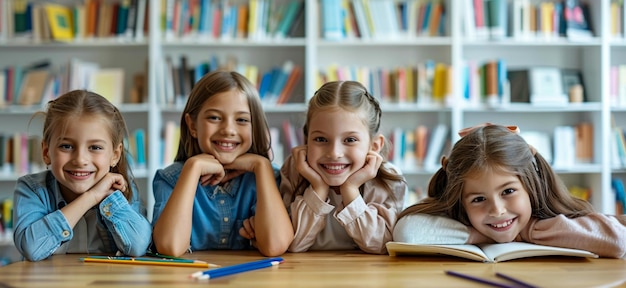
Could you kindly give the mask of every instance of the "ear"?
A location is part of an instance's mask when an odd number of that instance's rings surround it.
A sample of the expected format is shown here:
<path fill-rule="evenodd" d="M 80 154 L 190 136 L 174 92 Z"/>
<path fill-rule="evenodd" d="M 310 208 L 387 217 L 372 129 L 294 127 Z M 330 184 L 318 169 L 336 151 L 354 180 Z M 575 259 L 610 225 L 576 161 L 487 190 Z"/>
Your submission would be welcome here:
<path fill-rule="evenodd" d="M 193 138 L 197 138 L 197 130 L 195 129 L 195 125 L 194 121 L 188 113 L 186 113 L 185 116 L 185 121 L 190 134 Z"/>
<path fill-rule="evenodd" d="M 44 141 L 41 142 L 42 148 L 42 156 L 43 160 L 46 165 L 46 166 L 51 165 L 51 160 L 49 156 L 49 148 L 48 144 Z"/>
<path fill-rule="evenodd" d="M 373 137 L 371 142 L 370 149 L 375 152 L 380 153 L 382 150 L 384 146 L 385 138 L 382 134 L 379 133 Z"/>
<path fill-rule="evenodd" d="M 115 146 L 113 156 L 111 159 L 111 163 L 110 166 L 113 167 L 114 167 L 118 164 L 122 154 L 123 149 L 123 145 L 121 142 L 116 148 Z"/>

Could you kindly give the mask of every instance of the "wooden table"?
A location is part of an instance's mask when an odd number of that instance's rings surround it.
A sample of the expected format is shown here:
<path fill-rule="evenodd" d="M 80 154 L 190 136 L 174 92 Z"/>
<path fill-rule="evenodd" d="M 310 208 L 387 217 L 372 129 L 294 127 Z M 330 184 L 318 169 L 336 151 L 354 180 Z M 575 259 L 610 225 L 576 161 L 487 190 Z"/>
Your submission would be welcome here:
<path fill-rule="evenodd" d="M 443 271 L 450 270 L 503 282 L 493 275 L 498 272 L 519 278 L 541 287 L 626 287 L 626 259 L 592 259 L 561 257 L 540 257 L 515 260 L 493 264 L 483 263 L 451 257 L 421 257 L 370 255 L 354 251 L 288 253 L 282 256 L 286 260 L 278 266 L 209 280 L 198 281 L 188 278 L 191 273 L 201 270 L 197 268 L 95 263 L 82 263 L 79 258 L 85 256 L 76 254 L 56 255 L 41 262 L 17 262 L 0 268 L 0 287 L 188 287 L 210 286 L 215 287 L 385 287 L 489 287 L 485 285 L 446 275 Z M 260 253 L 252 251 L 214 251 L 185 254 L 185 258 L 203 260 L 225 266 L 261 259 Z"/>

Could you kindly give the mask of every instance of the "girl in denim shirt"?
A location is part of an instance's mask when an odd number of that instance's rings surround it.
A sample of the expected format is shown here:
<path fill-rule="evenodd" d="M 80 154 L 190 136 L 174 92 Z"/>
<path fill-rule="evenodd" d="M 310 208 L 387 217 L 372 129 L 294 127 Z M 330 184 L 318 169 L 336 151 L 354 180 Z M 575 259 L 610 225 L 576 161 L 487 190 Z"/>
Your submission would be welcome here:
<path fill-rule="evenodd" d="M 140 201 L 127 160 L 123 142 L 128 131 L 120 111 L 105 98 L 95 93 L 76 89 L 48 102 L 47 112 L 39 112 L 44 118 L 42 149 L 43 159 L 49 170 L 20 177 L 17 182 L 14 197 L 15 244 L 20 253 L 29 261 L 39 261 L 53 254 L 76 253 L 118 253 L 134 256 L 144 255 L 151 239 L 151 227 L 149 221 L 142 214 L 145 210 Z"/>
<path fill-rule="evenodd" d="M 293 231 L 288 214 L 282 203 L 277 184 L 280 179 L 278 169 L 271 164 L 269 129 L 258 93 L 252 83 L 238 72 L 215 71 L 206 75 L 194 85 L 181 117 L 178 151 L 173 164 L 157 171 L 153 183 L 155 200 L 153 224 L 153 236 L 154 246 L 159 253 L 177 256 L 191 250 L 250 249 L 254 243 L 262 254 L 268 256 L 280 255 L 286 251 L 293 238 Z"/>

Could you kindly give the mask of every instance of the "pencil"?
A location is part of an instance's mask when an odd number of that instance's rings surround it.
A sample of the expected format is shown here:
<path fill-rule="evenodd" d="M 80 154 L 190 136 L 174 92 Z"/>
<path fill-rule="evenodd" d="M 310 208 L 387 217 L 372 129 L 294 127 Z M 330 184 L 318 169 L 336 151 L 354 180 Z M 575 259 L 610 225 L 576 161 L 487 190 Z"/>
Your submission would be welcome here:
<path fill-rule="evenodd" d="M 130 259 L 110 259 L 111 257 L 104 256 L 104 258 L 100 257 L 85 257 L 80 259 L 84 262 L 102 263 L 121 264 L 149 265 L 170 266 L 186 267 L 205 268 L 211 268 L 220 267 L 220 265 L 213 264 L 209 263 L 197 263 L 181 262 L 162 259 L 149 259 L 145 258 L 138 260 L 135 258 L 130 257 Z"/>
<path fill-rule="evenodd" d="M 520 280 L 504 274 L 497 272 L 496 271 L 496 276 L 510 281 L 515 283 L 522 287 L 527 288 L 537 288 L 538 286 L 533 285 Z"/>
<path fill-rule="evenodd" d="M 139 257 L 117 256 L 97 256 L 93 255 L 95 256 L 89 256 L 89 258 L 106 259 L 119 260 L 123 260 L 146 261 L 168 262 L 191 263 L 198 263 L 207 264 L 207 262 L 198 260 L 187 259 L 183 259 L 179 258 L 178 259 L 168 258 L 159 258 Z M 214 267 L 221 267 L 218 265 Z M 215 265 L 217 264 L 212 264 Z"/>
<path fill-rule="evenodd" d="M 169 259 L 181 261 L 191 261 L 197 263 L 207 263 L 207 262 L 200 260 L 194 260 L 176 257 L 168 255 L 161 254 L 156 252 L 147 252 L 146 255 L 148 256 L 166 259 Z"/>
<path fill-rule="evenodd" d="M 279 257 L 275 257 L 249 262 L 228 266 L 221 268 L 202 271 L 197 272 L 190 275 L 191 278 L 202 279 L 211 279 L 224 276 L 265 268 L 275 266 L 283 262 L 283 258 Z"/>
<path fill-rule="evenodd" d="M 513 288 L 518 286 L 513 286 L 502 283 L 496 282 L 481 278 L 460 273 L 452 271 L 446 271 L 445 270 L 446 274 L 457 277 L 476 282 L 488 285 L 495 287 L 508 288 Z"/>

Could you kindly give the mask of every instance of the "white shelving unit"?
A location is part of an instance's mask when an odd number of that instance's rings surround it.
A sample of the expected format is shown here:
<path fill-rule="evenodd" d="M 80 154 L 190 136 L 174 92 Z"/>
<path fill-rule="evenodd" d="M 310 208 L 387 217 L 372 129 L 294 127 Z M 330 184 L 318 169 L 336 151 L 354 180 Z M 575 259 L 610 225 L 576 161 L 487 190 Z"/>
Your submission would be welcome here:
<path fill-rule="evenodd" d="M 454 66 L 453 105 L 448 107 L 423 107 L 416 104 L 382 104 L 384 113 L 382 129 L 387 134 L 394 126 L 413 130 L 419 123 L 432 127 L 440 123 L 448 125 L 451 139 L 457 141 L 456 130 L 484 122 L 493 122 L 520 126 L 524 130 L 536 130 L 552 133 L 555 126 L 576 124 L 583 121 L 591 121 L 594 129 L 594 163 L 558 171 L 568 185 L 580 185 L 592 188 L 591 202 L 601 212 L 614 213 L 615 202 L 610 182 L 612 177 L 626 178 L 626 169 L 611 169 L 610 140 L 611 116 L 618 125 L 626 125 L 626 109 L 611 108 L 609 101 L 609 65 L 614 64 L 626 64 L 626 41 L 613 41 L 608 35 L 609 15 L 609 0 L 590 1 L 595 38 L 588 42 L 573 42 L 562 39 L 555 40 L 517 41 L 512 40 L 492 41 L 465 39 L 462 32 L 463 10 L 458 0 L 446 0 L 447 32 L 445 37 L 412 38 L 389 41 L 365 40 L 328 41 L 319 37 L 320 0 L 304 0 L 306 6 L 305 37 L 281 40 L 264 40 L 220 41 L 197 43 L 192 40 L 165 40 L 159 31 L 160 5 L 150 5 L 150 33 L 145 42 L 135 43 L 104 42 L 61 44 L 12 44 L 11 41 L 0 43 L 0 67 L 11 65 L 25 65 L 39 59 L 50 59 L 56 67 L 71 57 L 97 62 L 106 67 L 124 67 L 130 75 L 143 67 L 144 58 L 149 60 L 148 104 L 120 105 L 131 131 L 140 127 L 146 129 L 148 138 L 148 170 L 135 174 L 151 220 L 152 194 L 152 177 L 161 164 L 156 160 L 161 158 L 159 145 L 165 120 L 180 121 L 181 106 L 164 106 L 159 103 L 156 89 L 158 82 L 156 65 L 166 54 L 175 58 L 185 54 L 192 65 L 213 55 L 224 57 L 234 55 L 242 62 L 257 65 L 262 72 L 289 59 L 304 67 L 304 75 L 289 104 L 265 108 L 271 126 L 279 126 L 287 118 L 300 128 L 304 118 L 305 104 L 317 89 L 316 75 L 319 69 L 331 64 L 391 67 L 419 63 L 429 59 Z M 463 60 L 472 59 L 478 62 L 499 57 L 505 59 L 509 68 L 548 65 L 564 68 L 582 69 L 588 102 L 564 107 L 537 107 L 521 104 L 498 108 L 467 107 L 462 104 L 462 93 L 459 82 Z M 0 111 L 0 132 L 27 131 L 37 134 L 41 133 L 40 127 L 26 127 L 32 113 L 40 108 L 9 107 Z M 425 188 L 433 172 L 408 167 L 402 169 L 411 186 Z M 0 199 L 11 196 L 17 175 L 0 176 Z"/>

